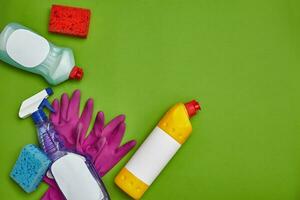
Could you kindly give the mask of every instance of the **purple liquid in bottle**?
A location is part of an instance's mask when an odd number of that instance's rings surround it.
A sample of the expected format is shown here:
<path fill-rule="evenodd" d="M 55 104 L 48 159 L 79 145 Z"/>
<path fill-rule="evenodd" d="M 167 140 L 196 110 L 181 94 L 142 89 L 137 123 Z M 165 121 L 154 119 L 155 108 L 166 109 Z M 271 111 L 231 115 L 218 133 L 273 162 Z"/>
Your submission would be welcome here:
<path fill-rule="evenodd" d="M 42 148 L 47 155 L 53 162 L 51 166 L 50 165 L 50 170 L 55 180 L 66 199 L 71 200 L 109 200 L 110 198 L 100 177 L 96 172 L 91 162 L 84 156 L 69 151 L 65 148 L 63 143 L 59 136 L 54 128 L 53 124 L 48 119 L 46 115 L 43 111 L 43 107 L 48 107 L 52 111 L 54 111 L 48 101 L 45 98 L 40 105 L 38 110 L 32 114 L 32 118 L 34 122 L 37 129 L 39 142 Z"/>
<path fill-rule="evenodd" d="M 66 154 L 62 151 L 64 148 L 64 147 L 63 143 L 58 136 L 51 122 L 48 121 L 50 120 L 48 120 L 41 123 L 36 124 L 36 127 L 38 131 L 39 136 L 38 137 L 39 142 L 41 146 L 44 151 L 52 161 L 53 161 Z"/>

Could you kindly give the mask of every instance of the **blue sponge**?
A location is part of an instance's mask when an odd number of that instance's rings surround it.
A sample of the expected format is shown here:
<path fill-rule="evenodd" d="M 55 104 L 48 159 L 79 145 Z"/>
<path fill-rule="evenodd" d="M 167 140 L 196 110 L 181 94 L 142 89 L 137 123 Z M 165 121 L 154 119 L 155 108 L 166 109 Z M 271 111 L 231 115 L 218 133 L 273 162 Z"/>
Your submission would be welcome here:
<path fill-rule="evenodd" d="M 10 174 L 10 177 L 16 182 L 28 193 L 33 192 L 37 188 L 45 174 L 51 162 L 44 152 L 34 145 L 30 144 L 24 147 L 21 152 Z"/>

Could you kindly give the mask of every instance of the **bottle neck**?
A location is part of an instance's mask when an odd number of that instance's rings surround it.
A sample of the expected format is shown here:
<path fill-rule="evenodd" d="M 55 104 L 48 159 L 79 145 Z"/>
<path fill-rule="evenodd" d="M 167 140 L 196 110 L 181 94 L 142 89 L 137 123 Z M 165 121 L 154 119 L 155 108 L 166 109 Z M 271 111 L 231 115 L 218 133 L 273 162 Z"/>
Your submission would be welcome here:
<path fill-rule="evenodd" d="M 48 121 L 48 117 L 46 115 L 43 110 L 39 110 L 33 113 L 32 114 L 31 116 L 33 120 L 36 125 L 41 123 L 46 122 Z"/>
<path fill-rule="evenodd" d="M 201 110 L 200 104 L 195 100 L 192 100 L 192 101 L 185 103 L 185 107 L 189 116 L 189 118 L 193 117 L 197 112 L 199 110 Z"/>

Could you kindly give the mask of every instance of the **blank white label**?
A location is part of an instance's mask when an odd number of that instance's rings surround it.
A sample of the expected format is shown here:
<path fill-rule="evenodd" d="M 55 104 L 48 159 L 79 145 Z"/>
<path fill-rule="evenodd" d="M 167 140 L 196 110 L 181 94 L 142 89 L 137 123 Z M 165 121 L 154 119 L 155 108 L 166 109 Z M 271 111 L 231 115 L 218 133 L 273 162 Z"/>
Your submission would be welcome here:
<path fill-rule="evenodd" d="M 51 167 L 52 174 L 60 189 L 66 198 L 68 200 L 99 200 L 103 199 L 104 195 L 101 190 L 100 186 L 91 173 L 85 162 L 85 158 L 76 154 L 70 153 L 55 161 Z"/>
<path fill-rule="evenodd" d="M 21 65 L 25 67 L 32 68 L 37 66 L 41 64 L 47 57 L 50 50 L 50 46 L 47 40 L 44 38 L 30 31 L 23 29 L 19 29 L 15 31 L 9 36 L 9 37 L 7 41 L 6 48 L 8 55 L 16 62 Z"/>
<path fill-rule="evenodd" d="M 152 185 L 151 184 L 174 155 L 180 147 L 181 145 L 169 135 L 162 130 L 158 127 L 156 127 L 140 147 L 134 155 L 127 164 L 126 167 L 127 169 L 142 181 L 148 185 Z"/>

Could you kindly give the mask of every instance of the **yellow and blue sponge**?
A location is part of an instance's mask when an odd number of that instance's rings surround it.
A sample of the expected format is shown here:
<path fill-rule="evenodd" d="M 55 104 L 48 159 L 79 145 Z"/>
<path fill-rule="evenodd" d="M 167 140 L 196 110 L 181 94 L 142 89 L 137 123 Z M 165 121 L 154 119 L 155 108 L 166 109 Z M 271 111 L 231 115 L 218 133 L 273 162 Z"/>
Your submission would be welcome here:
<path fill-rule="evenodd" d="M 44 152 L 37 147 L 37 146 L 30 144 L 24 147 L 21 152 L 10 174 L 10 177 L 22 187 L 25 192 L 30 193 L 34 191 L 38 186 L 41 182 L 45 174 L 46 173 L 51 162 Z"/>

